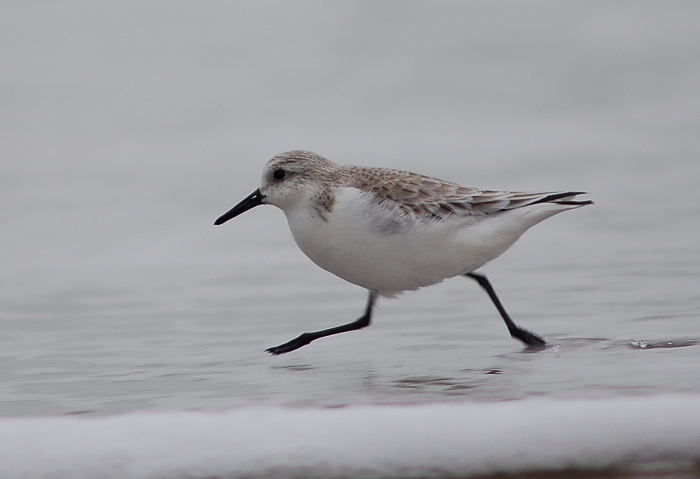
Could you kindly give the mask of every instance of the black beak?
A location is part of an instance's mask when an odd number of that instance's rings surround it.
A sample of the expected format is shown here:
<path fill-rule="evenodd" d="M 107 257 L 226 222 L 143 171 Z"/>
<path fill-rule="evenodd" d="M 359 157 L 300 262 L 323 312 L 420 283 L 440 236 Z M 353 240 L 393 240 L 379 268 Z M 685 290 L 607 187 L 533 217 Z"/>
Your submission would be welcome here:
<path fill-rule="evenodd" d="M 261 194 L 260 189 L 256 189 L 255 191 L 215 221 L 213 225 L 220 225 L 233 218 L 257 206 L 261 205 L 264 195 Z"/>

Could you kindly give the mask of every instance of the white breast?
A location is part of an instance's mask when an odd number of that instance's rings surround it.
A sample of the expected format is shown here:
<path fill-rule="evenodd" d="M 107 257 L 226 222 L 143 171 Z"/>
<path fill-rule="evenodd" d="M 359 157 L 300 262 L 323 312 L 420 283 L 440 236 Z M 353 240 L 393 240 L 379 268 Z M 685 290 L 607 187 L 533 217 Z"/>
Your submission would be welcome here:
<path fill-rule="evenodd" d="M 401 214 L 399 210 L 392 210 L 373 201 L 371 194 L 355 188 L 342 188 L 337 191 L 333 210 L 322 215 L 307 202 L 298 202 L 292 210 L 285 211 L 293 237 L 302 251 L 319 266 L 347 281 L 367 289 L 379 291 L 382 295 L 391 296 L 406 290 L 413 290 L 439 282 L 444 279 L 475 270 L 504 252 L 529 226 L 520 221 L 512 222 L 515 210 L 482 218 L 466 217 L 451 217 L 440 221 Z"/>

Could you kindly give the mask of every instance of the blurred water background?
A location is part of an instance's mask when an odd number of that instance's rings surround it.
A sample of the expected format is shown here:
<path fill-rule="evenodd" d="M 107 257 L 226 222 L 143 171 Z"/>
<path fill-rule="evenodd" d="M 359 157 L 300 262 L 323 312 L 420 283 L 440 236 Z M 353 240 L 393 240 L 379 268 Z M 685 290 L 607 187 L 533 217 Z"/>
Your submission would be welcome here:
<path fill-rule="evenodd" d="M 0 416 L 34 416 L 180 410 L 219 411 L 246 405 L 320 406 L 504 400 L 531 397 L 600 398 L 700 391 L 700 3 L 691 1 L 483 2 L 66 2 L 0 2 Z M 351 321 L 362 313 L 366 292 L 317 268 L 296 248 L 281 210 L 260 207 L 219 228 L 212 221 L 258 186 L 262 167 L 273 154 L 292 149 L 311 149 L 336 162 L 407 169 L 477 187 L 520 190 L 585 190 L 597 204 L 552 218 L 527 233 L 513 248 L 484 269 L 516 322 L 545 336 L 550 346 L 535 353 L 511 339 L 491 303 L 474 282 L 459 278 L 392 300 L 380 300 L 371 328 L 322 340 L 289 354 L 273 358 L 262 351 L 302 333 Z"/>

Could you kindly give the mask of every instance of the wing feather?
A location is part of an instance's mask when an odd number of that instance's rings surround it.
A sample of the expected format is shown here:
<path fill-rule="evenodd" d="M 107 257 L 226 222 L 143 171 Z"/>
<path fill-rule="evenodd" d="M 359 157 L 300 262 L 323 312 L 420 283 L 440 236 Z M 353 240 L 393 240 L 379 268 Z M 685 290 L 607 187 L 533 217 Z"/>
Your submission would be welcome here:
<path fill-rule="evenodd" d="M 561 192 L 541 192 L 537 193 L 489 190 L 482 190 L 406 171 L 377 168 L 350 166 L 345 168 L 343 176 L 348 186 L 352 186 L 364 191 L 373 193 L 378 201 L 401 209 L 410 214 L 431 216 L 439 219 L 450 215 L 467 216 L 482 216 L 541 203 L 555 203 L 565 205 L 584 205 L 593 203 L 589 200 L 573 200 L 576 196 L 586 193 L 577 191 Z"/>

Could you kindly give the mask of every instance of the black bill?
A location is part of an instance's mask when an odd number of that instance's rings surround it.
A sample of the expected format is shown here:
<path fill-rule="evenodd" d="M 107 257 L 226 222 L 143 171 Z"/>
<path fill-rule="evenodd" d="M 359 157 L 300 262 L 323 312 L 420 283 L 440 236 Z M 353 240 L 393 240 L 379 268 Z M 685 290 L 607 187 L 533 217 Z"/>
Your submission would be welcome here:
<path fill-rule="evenodd" d="M 255 191 L 224 214 L 215 221 L 213 225 L 220 225 L 233 218 L 257 206 L 261 205 L 264 195 L 261 194 L 260 189 L 256 189 Z"/>

